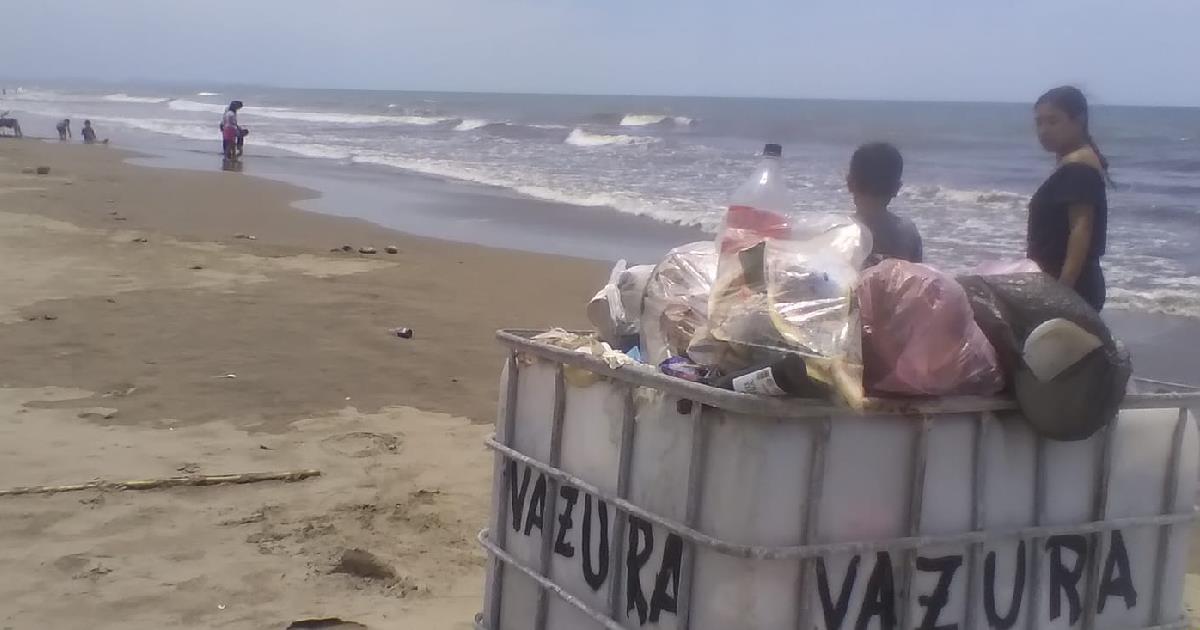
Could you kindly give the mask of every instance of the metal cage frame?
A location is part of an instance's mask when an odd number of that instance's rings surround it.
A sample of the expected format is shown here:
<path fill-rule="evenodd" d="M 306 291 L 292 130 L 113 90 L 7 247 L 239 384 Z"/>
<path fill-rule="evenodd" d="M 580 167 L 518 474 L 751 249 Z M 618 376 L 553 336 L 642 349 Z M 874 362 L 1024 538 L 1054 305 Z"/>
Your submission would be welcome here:
<path fill-rule="evenodd" d="M 1104 550 L 1105 532 L 1132 527 L 1160 527 L 1156 566 L 1165 565 L 1172 529 L 1198 519 L 1196 508 L 1175 512 L 1171 505 L 1179 484 L 1178 472 L 1189 407 L 1200 408 L 1200 388 L 1143 378 L 1137 381 L 1165 392 L 1128 394 L 1121 409 L 1179 409 L 1163 491 L 1163 504 L 1159 515 L 1107 519 L 1107 498 L 1112 462 L 1112 432 L 1103 428 L 1100 458 L 1093 476 L 1092 519 L 1084 524 L 1042 526 L 1046 491 L 1045 438 L 1037 437 L 1033 527 L 988 530 L 983 494 L 987 468 L 984 445 L 1000 411 L 1016 410 L 1016 402 L 1007 398 L 960 397 L 925 400 L 867 399 L 866 412 L 920 418 L 912 427 L 916 434 L 909 481 L 908 536 L 881 541 L 809 544 L 820 514 L 826 469 L 825 456 L 834 417 L 849 411 L 826 401 L 762 398 L 676 379 L 642 364 L 611 367 L 601 359 L 532 340 L 541 330 L 501 330 L 496 336 L 508 349 L 505 405 L 501 416 L 503 441 L 494 435 L 484 442 L 495 454 L 493 493 L 499 523 L 505 523 L 510 506 L 503 498 L 508 488 L 507 462 L 517 462 L 543 473 L 550 483 L 543 518 L 539 567 L 527 566 L 506 551 L 507 527 L 481 530 L 477 539 L 493 561 L 487 577 L 491 608 L 475 617 L 476 630 L 495 630 L 499 625 L 504 564 L 516 569 L 539 585 L 534 630 L 545 630 L 549 595 L 553 594 L 609 630 L 629 630 L 617 621 L 622 564 L 615 561 L 626 552 L 625 528 L 631 515 L 680 536 L 685 542 L 680 585 L 679 628 L 687 630 L 696 547 L 700 546 L 737 558 L 802 561 L 796 591 L 802 597 L 814 559 L 835 554 L 886 551 L 902 552 L 903 562 L 896 593 L 897 600 L 908 602 L 919 548 L 937 545 L 967 545 L 967 612 L 975 609 L 984 542 L 1013 539 L 1031 541 L 1030 552 L 1036 554 L 1037 541 L 1059 534 L 1087 534 L 1096 550 Z M 800 545 L 775 547 L 735 544 L 695 530 L 704 475 L 708 423 L 701 412 L 705 405 L 744 415 L 818 423 L 819 429 L 812 447 L 807 497 L 812 509 L 805 509 Z M 694 423 L 684 523 L 665 518 L 627 501 L 635 418 L 634 392 L 642 386 L 698 403 L 691 412 Z M 616 574 L 606 611 L 598 610 L 569 593 L 549 578 L 555 523 L 554 503 L 560 484 L 569 484 L 610 504 L 622 515 L 614 520 L 614 543 L 609 555 Z M 559 468 L 566 393 L 564 367 L 581 368 L 623 384 L 625 405 L 621 432 L 616 493 L 608 493 Z M 975 414 L 971 531 L 951 535 L 919 536 L 929 432 L 936 417 L 945 414 Z M 557 365 L 549 462 L 543 462 L 516 451 L 509 443 L 515 428 L 520 355 L 532 356 Z M 1094 629 L 1101 553 L 1088 554 L 1083 630 Z M 1153 579 L 1152 625 L 1130 630 L 1186 630 L 1187 618 L 1161 619 L 1162 572 Z M 1032 611 L 1039 607 L 1040 562 L 1033 563 L 1031 575 Z M 811 628 L 813 606 L 799 606 L 795 627 L 801 630 Z M 913 629 L 907 606 L 899 607 L 898 630 Z M 963 630 L 973 630 L 974 615 L 968 612 Z M 1027 630 L 1036 630 L 1036 617 L 1030 615 Z"/>

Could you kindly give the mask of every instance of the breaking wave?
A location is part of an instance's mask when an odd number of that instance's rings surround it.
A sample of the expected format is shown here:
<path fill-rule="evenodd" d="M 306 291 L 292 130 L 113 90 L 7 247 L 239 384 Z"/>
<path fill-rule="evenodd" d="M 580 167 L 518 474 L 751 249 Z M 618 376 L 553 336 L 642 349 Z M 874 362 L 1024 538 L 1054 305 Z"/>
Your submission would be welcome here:
<path fill-rule="evenodd" d="M 638 127 L 643 126 L 660 125 L 669 122 L 675 125 L 686 127 L 692 125 L 694 121 L 692 118 L 681 116 L 655 115 L 653 114 L 626 114 L 621 119 L 619 123 L 620 126 Z"/>
<path fill-rule="evenodd" d="M 616 134 L 612 135 L 592 133 L 576 127 L 563 141 L 567 144 L 582 147 L 595 147 L 615 145 L 641 145 L 656 142 L 657 138 L 645 136 L 636 136 Z"/>
<path fill-rule="evenodd" d="M 112 102 L 131 103 L 137 103 L 154 104 L 166 102 L 171 99 L 164 97 L 143 97 L 133 96 L 123 93 L 104 95 L 101 100 Z"/>
<path fill-rule="evenodd" d="M 226 109 L 226 105 L 207 103 L 203 103 L 182 99 L 175 99 L 168 102 L 168 108 L 176 111 L 197 112 L 210 112 L 221 113 Z"/>
<path fill-rule="evenodd" d="M 964 190 L 934 185 L 907 187 L 901 190 L 900 197 L 909 201 L 934 202 L 944 205 L 960 205 L 969 206 L 980 205 L 1008 209 L 1020 209 L 1026 206 L 1030 197 L 1026 195 L 1012 192 L 997 190 Z"/>
<path fill-rule="evenodd" d="M 454 127 L 454 131 L 467 131 L 479 129 L 494 124 L 492 122 L 485 119 L 463 119 L 459 124 Z"/>
<path fill-rule="evenodd" d="M 288 108 L 247 106 L 242 110 L 246 116 L 306 122 L 351 125 L 398 125 L 429 126 L 452 121 L 452 118 L 423 116 L 409 116 L 299 111 Z M 223 113 L 227 105 L 199 102 L 182 99 L 170 101 L 168 108 L 179 111 Z"/>

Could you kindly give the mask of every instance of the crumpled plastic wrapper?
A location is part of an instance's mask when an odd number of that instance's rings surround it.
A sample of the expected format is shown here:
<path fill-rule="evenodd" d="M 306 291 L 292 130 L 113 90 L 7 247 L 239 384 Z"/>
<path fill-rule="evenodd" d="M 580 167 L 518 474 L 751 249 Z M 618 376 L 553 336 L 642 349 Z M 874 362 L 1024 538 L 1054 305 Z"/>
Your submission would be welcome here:
<path fill-rule="evenodd" d="M 532 340 L 583 354 L 591 355 L 602 360 L 609 368 L 616 369 L 620 367 L 637 363 L 633 358 L 622 352 L 614 349 L 607 343 L 602 341 L 593 334 L 583 334 L 571 332 L 560 328 L 555 328 L 534 336 Z M 601 380 L 601 376 L 585 369 L 564 365 L 564 378 L 571 385 L 581 387 L 588 386 Z"/>

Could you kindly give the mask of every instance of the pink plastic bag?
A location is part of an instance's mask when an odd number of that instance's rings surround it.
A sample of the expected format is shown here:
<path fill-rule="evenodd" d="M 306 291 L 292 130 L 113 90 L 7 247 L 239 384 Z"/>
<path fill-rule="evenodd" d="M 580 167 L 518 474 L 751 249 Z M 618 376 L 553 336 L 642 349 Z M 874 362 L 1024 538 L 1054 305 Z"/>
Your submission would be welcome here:
<path fill-rule="evenodd" d="M 995 351 L 976 323 L 966 293 L 954 278 L 929 266 L 892 259 L 882 262 L 863 273 L 857 292 L 861 313 L 864 386 L 868 394 L 938 396 L 995 394 L 1003 388 L 1004 382 Z"/>

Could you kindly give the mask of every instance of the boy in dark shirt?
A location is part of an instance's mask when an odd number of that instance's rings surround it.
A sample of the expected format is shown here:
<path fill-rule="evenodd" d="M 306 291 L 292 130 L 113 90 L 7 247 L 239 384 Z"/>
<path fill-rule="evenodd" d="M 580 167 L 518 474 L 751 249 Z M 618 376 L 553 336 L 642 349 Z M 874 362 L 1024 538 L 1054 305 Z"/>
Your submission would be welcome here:
<path fill-rule="evenodd" d="M 847 187 L 853 199 L 856 210 L 856 219 L 871 232 L 873 246 L 865 266 L 870 267 L 887 258 L 895 258 L 917 263 L 923 262 L 923 246 L 920 234 L 913 221 L 890 212 L 888 205 L 900 190 L 903 162 L 900 152 L 889 143 L 870 143 L 860 146 L 852 155 L 847 181 Z"/>

